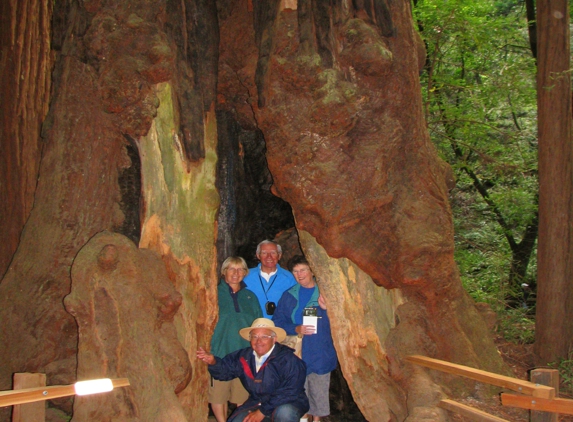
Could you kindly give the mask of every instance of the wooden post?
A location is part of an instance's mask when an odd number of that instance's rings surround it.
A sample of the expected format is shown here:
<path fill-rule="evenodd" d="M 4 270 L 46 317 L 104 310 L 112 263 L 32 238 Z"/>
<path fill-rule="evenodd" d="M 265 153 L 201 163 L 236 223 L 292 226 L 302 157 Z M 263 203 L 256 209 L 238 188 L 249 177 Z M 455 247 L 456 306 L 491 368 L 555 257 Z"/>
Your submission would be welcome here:
<path fill-rule="evenodd" d="M 45 400 L 31 403 L 16 405 L 13 406 L 12 422 L 45 422 L 46 404 Z M 46 387 L 46 375 L 39 373 L 15 373 L 13 378 L 14 390 L 37 387 Z"/>
<path fill-rule="evenodd" d="M 535 369 L 530 372 L 530 380 L 534 383 L 551 387 L 555 389 L 555 397 L 558 397 L 559 391 L 559 374 L 558 370 L 552 369 L 545 369 Z M 553 413 L 537 411 L 532 410 L 530 413 L 530 422 L 558 422 L 558 413 Z"/>

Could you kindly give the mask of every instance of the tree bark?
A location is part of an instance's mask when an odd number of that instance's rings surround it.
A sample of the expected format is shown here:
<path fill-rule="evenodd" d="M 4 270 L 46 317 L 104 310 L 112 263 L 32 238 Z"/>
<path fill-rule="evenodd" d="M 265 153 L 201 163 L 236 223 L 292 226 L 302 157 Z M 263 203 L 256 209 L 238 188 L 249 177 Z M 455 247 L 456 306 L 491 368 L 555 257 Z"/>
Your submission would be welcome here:
<path fill-rule="evenodd" d="M 198 345 L 207 346 L 216 318 L 216 258 L 214 244 L 218 196 L 214 186 L 216 154 L 216 124 L 214 108 L 214 83 L 206 83 L 197 69 L 200 84 L 192 78 L 194 70 L 185 67 L 177 77 L 182 86 L 191 87 L 195 96 L 189 103 L 198 109 L 181 120 L 181 106 L 167 81 L 174 82 L 176 46 L 174 31 L 165 31 L 166 2 L 130 0 L 105 2 L 57 2 L 58 15 L 53 18 L 59 29 L 42 35 L 48 41 L 52 34 L 58 48 L 54 74 L 44 66 L 41 75 L 6 68 L 8 81 L 21 80 L 23 95 L 43 77 L 54 81 L 54 94 L 42 132 L 45 142 L 38 183 L 34 185 L 34 206 L 19 239 L 18 249 L 0 285 L 0 388 L 11 389 L 11 373 L 30 371 L 47 373 L 49 384 L 66 384 L 76 380 L 78 325 L 63 306 L 63 299 L 70 291 L 70 268 L 79 250 L 96 234 L 104 230 L 122 232 L 125 228 L 125 209 L 142 217 L 141 246 L 158 251 L 162 257 L 173 285 L 183 297 L 182 307 L 174 318 L 178 336 L 195 366 L 194 351 Z M 177 394 L 189 420 L 198 421 L 206 417 L 206 368 L 201 365 L 187 388 Z M 16 124 L 2 120 L 3 134 L 26 128 L 27 104 L 15 94 L 6 96 L 6 110 L 14 110 Z M 138 149 L 142 164 L 133 171 L 142 179 L 145 195 L 123 191 L 119 184 L 126 168 L 134 167 L 134 160 L 127 152 Z M 218 31 L 213 25 L 213 3 L 204 11 L 198 1 L 191 14 L 214 34 Z M 13 153 L 21 148 L 21 140 L 9 137 L 1 143 L 8 144 L 10 160 L 27 160 Z M 16 176 L 0 186 L 2 193 L 23 190 Z M 185 16 L 171 11 L 169 19 L 176 29 L 193 23 L 175 24 Z M 216 37 L 201 36 L 201 47 L 217 46 Z M 5 57 L 8 64 L 22 60 L 16 51 L 9 50 Z M 36 16 L 32 11 L 20 16 L 14 8 L 10 16 L 24 19 Z M 31 92 L 32 105 L 45 100 L 41 89 L 41 95 Z M 198 45 L 192 34 L 178 33 L 180 38 Z M 15 30 L 18 22 L 15 18 L 12 25 L 2 26 L 2 31 Z M 0 410 L 0 421 L 8 420 L 5 408 Z M 32 27 L 22 29 L 22 38 L 33 32 Z M 210 55 L 209 64 L 203 63 L 205 69 L 218 60 Z M 128 184 L 128 189 L 137 189 L 140 184 Z M 211 79 L 216 78 L 216 71 L 209 70 Z M 70 404 L 66 403 L 63 410 L 71 412 Z M 190 125 L 201 129 L 188 131 Z M 186 142 L 191 132 L 192 143 Z"/>
<path fill-rule="evenodd" d="M 413 29 L 409 3 L 383 0 L 348 2 L 298 0 L 300 14 L 276 1 L 220 0 L 215 20 L 213 2 L 187 0 L 180 2 L 124 0 L 72 2 L 58 21 L 64 23 L 61 54 L 57 61 L 54 96 L 45 125 L 46 150 L 42 159 L 35 204 L 24 229 L 13 264 L 0 285 L 0 321 L 0 331 L 0 385 L 8 390 L 11 372 L 47 371 L 50 384 L 75 378 L 78 328 L 61 303 L 70 288 L 70 268 L 80 249 L 101 230 L 120 231 L 124 224 L 125 196 L 118 183 L 124 169 L 133 165 L 127 147 L 137 148 L 140 158 L 141 204 L 131 204 L 141 217 L 141 246 L 160 253 L 171 283 L 182 296 L 181 308 L 173 318 L 179 339 L 189 354 L 193 371 L 191 382 L 178 395 L 188 421 L 206 420 L 207 372 L 192 356 L 198 345 L 207 347 L 216 320 L 216 217 L 219 198 L 215 188 L 217 111 L 230 111 L 242 127 L 263 132 L 274 191 L 292 204 L 302 245 L 319 277 L 332 309 L 332 329 L 343 370 L 361 410 L 370 421 L 445 421 L 447 416 L 434 405 L 447 393 L 425 370 L 412 367 L 402 359 L 408 354 L 424 354 L 495 371 L 504 370 L 485 324 L 462 287 L 453 258 L 453 229 L 446 180 L 450 172 L 433 149 L 423 120 L 418 72 L 419 39 Z"/>
<path fill-rule="evenodd" d="M 347 4 L 298 0 L 296 11 L 286 7 L 270 17 L 264 13 L 253 14 L 255 34 L 251 39 L 241 25 L 250 17 L 239 0 L 228 16 L 221 21 L 220 107 L 234 107 L 239 119 L 248 122 L 249 111 L 266 138 L 268 163 L 273 177 L 273 191 L 292 205 L 302 248 L 312 264 L 319 285 L 328 300 L 334 340 L 345 377 L 361 411 L 368 420 L 389 421 L 444 420 L 434 405 L 445 392 L 424 372 L 405 364 L 402 357 L 415 352 L 504 373 L 504 369 L 484 324 L 460 282 L 453 258 L 453 228 L 447 186 L 450 170 L 438 157 L 424 125 L 418 71 L 421 40 L 415 34 L 408 2 L 381 1 Z M 258 0 L 253 6 L 258 12 L 264 3 Z M 256 73 L 255 82 L 244 76 Z M 255 21 L 264 15 L 264 22 Z"/>
<path fill-rule="evenodd" d="M 538 253 L 538 282 L 535 350 L 541 364 L 546 364 L 568 356 L 571 351 L 573 327 L 573 162 L 570 56 L 568 0 L 549 0 L 537 3 L 538 55 L 538 77 L 537 81 L 538 99 L 539 163 L 539 230 Z"/>
<path fill-rule="evenodd" d="M 54 2 L 46 0 L 4 0 L 0 6 L 0 69 L 2 112 L 0 116 L 0 179 L 2 183 L 0 190 L 0 231 L 2 238 L 0 245 L 0 280 L 6 271 L 17 248 L 22 230 L 32 208 L 37 181 L 43 143 L 40 138 L 41 125 L 46 115 L 50 99 L 51 73 L 53 62 L 50 46 L 50 36 L 52 13 Z"/>

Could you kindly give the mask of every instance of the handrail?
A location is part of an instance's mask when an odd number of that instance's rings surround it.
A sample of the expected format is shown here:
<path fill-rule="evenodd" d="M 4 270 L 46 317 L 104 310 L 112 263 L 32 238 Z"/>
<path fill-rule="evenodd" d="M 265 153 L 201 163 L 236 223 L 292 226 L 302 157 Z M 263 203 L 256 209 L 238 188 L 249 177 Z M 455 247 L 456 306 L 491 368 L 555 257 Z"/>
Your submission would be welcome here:
<path fill-rule="evenodd" d="M 538 384 L 473 368 L 440 360 L 418 355 L 413 355 L 405 358 L 405 360 L 419 365 L 468 378 L 514 391 L 524 394 L 547 399 L 551 399 L 555 397 L 555 390 L 554 388 Z"/>
<path fill-rule="evenodd" d="M 61 385 L 38 387 L 29 388 L 14 390 L 0 391 L 0 407 L 16 405 L 34 402 L 44 400 L 48 400 L 75 395 L 76 393 L 74 384 L 69 385 Z M 130 384 L 127 378 L 111 379 L 113 388 L 120 387 L 129 386 Z"/>
<path fill-rule="evenodd" d="M 542 370 L 538 370 L 535 379 L 542 381 L 547 381 L 556 388 L 485 371 L 419 355 L 412 355 L 405 358 L 406 361 L 429 368 L 456 375 L 515 391 L 522 394 L 515 394 L 501 393 L 501 405 L 532 410 L 532 419 L 547 421 L 546 416 L 552 413 L 551 420 L 557 420 L 557 414 L 564 414 L 573 415 L 573 400 L 556 398 L 556 389 L 558 385 L 558 373 L 550 379 L 544 379 Z M 500 421 L 505 420 L 449 399 L 442 399 L 438 406 L 450 411 L 461 414 L 472 420 L 481 422 Z"/>
<path fill-rule="evenodd" d="M 503 419 L 480 410 L 449 399 L 442 399 L 438 405 L 438 406 L 447 410 L 453 412 L 457 413 L 465 417 L 465 420 L 477 421 L 482 422 L 510 422 L 505 419 Z"/>

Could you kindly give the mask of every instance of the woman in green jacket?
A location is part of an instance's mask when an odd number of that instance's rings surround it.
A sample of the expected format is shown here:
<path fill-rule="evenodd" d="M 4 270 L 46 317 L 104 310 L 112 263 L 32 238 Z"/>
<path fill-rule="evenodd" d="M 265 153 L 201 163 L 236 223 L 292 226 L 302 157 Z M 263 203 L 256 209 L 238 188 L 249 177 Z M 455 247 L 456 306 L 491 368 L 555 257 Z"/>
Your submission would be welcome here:
<path fill-rule="evenodd" d="M 250 346 L 250 343 L 239 335 L 240 329 L 251 325 L 255 319 L 262 317 L 262 311 L 258 300 L 255 294 L 247 289 L 243 281 L 248 272 L 248 267 L 244 259 L 240 257 L 228 257 L 223 263 L 221 268 L 222 280 L 219 284 L 218 289 L 219 318 L 211 342 L 211 354 L 221 358 L 234 351 Z M 209 401 L 217 422 L 223 422 L 227 421 L 228 402 L 240 405 L 248 398 L 248 394 L 237 377 L 230 381 L 219 381 L 212 379 L 209 390 Z"/>

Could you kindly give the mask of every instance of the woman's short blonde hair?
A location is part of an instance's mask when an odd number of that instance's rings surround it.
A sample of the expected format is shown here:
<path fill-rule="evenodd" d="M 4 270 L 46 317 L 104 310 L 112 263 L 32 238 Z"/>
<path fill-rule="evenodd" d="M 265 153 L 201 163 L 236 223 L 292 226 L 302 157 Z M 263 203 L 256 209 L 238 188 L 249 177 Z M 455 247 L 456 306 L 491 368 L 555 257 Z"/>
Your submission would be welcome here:
<path fill-rule="evenodd" d="M 227 269 L 231 264 L 236 264 L 234 265 L 240 264 L 245 271 L 245 276 L 248 274 L 249 270 L 246 262 L 242 257 L 232 256 L 225 259 L 221 267 L 221 275 L 223 275 L 224 276 Z"/>

